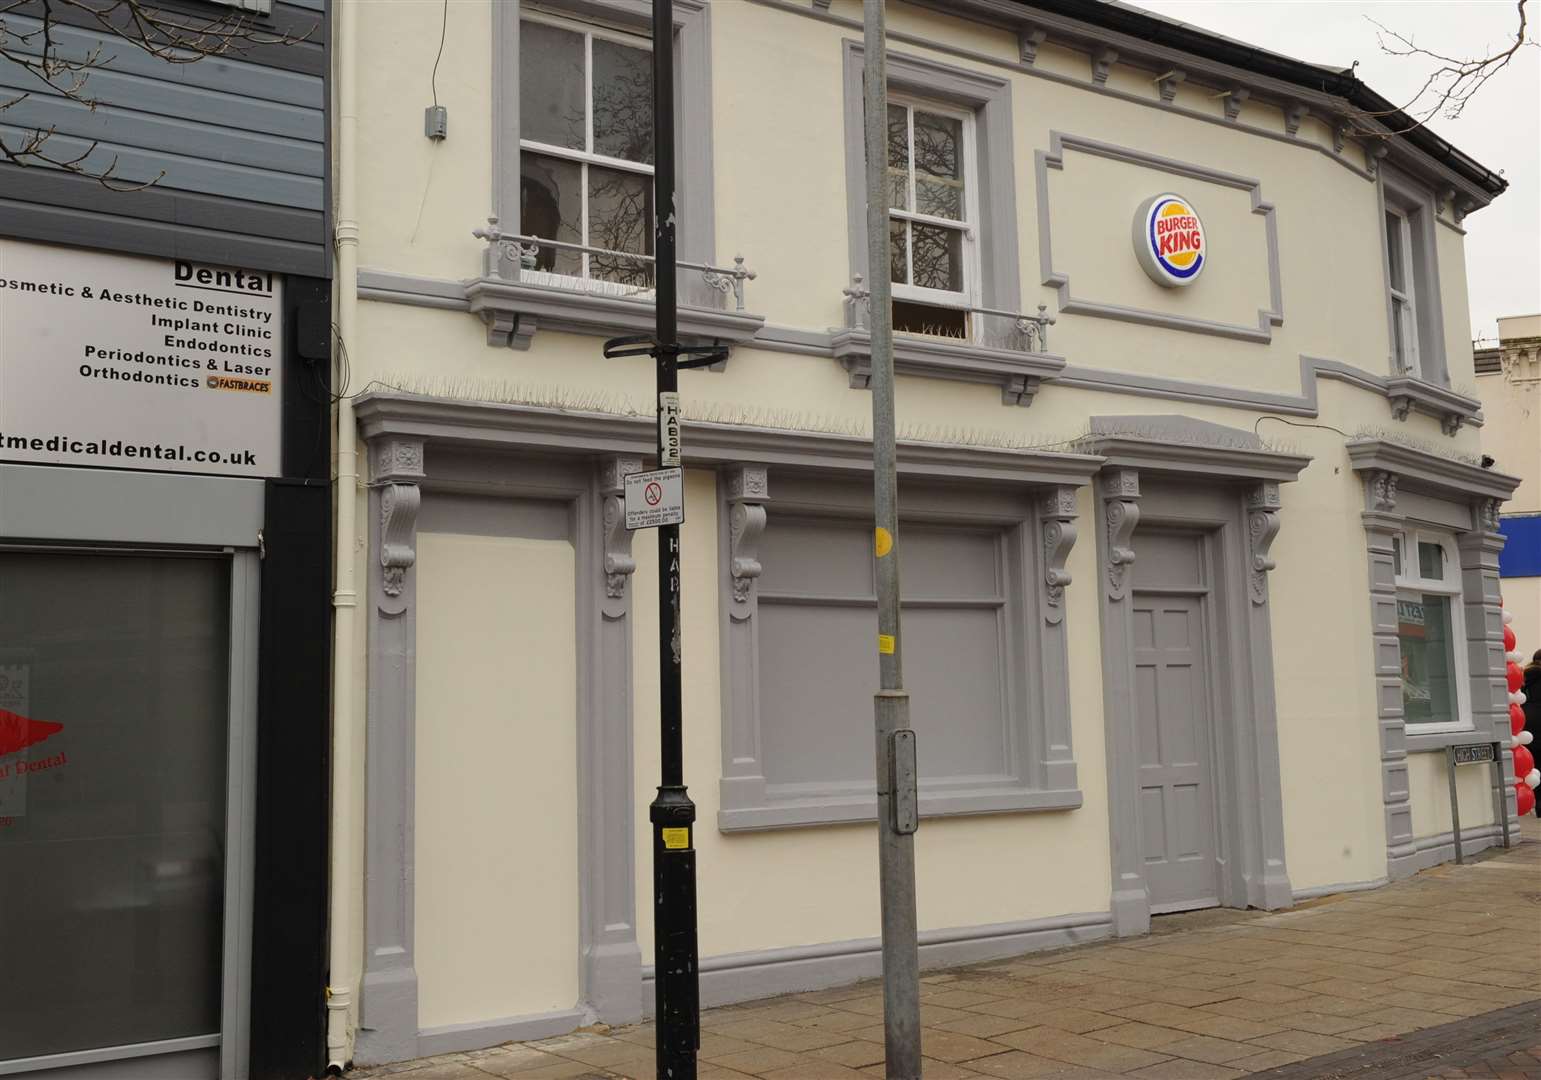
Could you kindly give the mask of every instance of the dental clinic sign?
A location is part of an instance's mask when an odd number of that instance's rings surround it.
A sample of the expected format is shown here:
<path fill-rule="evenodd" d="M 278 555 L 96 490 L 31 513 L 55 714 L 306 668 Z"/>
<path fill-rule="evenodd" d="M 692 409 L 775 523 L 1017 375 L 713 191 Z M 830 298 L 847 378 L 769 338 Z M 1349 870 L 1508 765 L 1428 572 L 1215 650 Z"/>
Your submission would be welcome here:
<path fill-rule="evenodd" d="M 1191 202 L 1178 194 L 1168 192 L 1145 199 L 1135 213 L 1132 239 L 1138 261 L 1149 277 L 1159 285 L 1166 287 L 1181 287 L 1193 284 L 1202 272 L 1207 260 L 1204 226 Z"/>
<path fill-rule="evenodd" d="M 0 460 L 263 477 L 280 473 L 281 365 L 283 337 L 280 279 L 272 273 L 114 254 L 0 239 Z"/>

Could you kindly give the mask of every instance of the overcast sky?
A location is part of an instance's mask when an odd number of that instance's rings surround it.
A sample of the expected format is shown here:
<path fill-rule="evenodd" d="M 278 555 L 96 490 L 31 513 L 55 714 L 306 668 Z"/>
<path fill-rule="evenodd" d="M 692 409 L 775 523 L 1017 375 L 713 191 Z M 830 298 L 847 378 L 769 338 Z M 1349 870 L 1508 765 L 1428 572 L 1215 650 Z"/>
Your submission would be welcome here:
<path fill-rule="evenodd" d="M 1252 44 L 1310 62 L 1345 67 L 1359 60 L 1358 76 L 1397 105 L 1405 102 L 1439 64 L 1426 58 L 1387 56 L 1379 47 L 1373 19 L 1425 46 L 1458 59 L 1487 55 L 1511 42 L 1517 25 L 1515 0 L 1384 0 L 1378 3 L 1349 0 L 1128 0 L 1138 6 Z M 1541 312 L 1541 47 L 1527 46 L 1475 96 L 1458 120 L 1434 119 L 1429 126 L 1481 164 L 1504 175 L 1511 186 L 1503 196 L 1466 218 L 1466 251 L 1472 330 L 1477 338 L 1496 338 L 1498 316 Z M 1530 41 L 1541 39 L 1541 10 L 1530 10 Z"/>

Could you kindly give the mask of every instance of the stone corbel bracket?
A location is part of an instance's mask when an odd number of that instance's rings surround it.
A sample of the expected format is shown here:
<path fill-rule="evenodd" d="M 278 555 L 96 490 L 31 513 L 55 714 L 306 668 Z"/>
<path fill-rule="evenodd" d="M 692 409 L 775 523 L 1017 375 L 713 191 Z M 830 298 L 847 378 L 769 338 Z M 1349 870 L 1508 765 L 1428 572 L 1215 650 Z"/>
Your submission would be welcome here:
<path fill-rule="evenodd" d="M 1374 512 L 1387 513 L 1395 512 L 1397 497 L 1398 479 L 1397 474 L 1388 471 L 1378 470 L 1370 473 L 1367 482 L 1367 509 Z"/>
<path fill-rule="evenodd" d="M 1042 383 L 1053 381 L 1065 367 L 1066 360 L 1061 356 L 988 346 L 981 344 L 896 335 L 893 342 L 895 374 L 990 384 L 1000 387 L 1003 405 L 1029 406 Z M 833 356 L 847 371 L 851 388 L 869 389 L 872 370 L 870 332 L 863 325 L 830 330 Z"/>
<path fill-rule="evenodd" d="M 1045 29 L 1035 26 L 1025 26 L 1018 31 L 1019 55 L 1022 63 L 1028 66 L 1035 65 L 1038 50 L 1047 37 Z"/>
<path fill-rule="evenodd" d="M 1129 570 L 1136 558 L 1131 544 L 1133 533 L 1140 516 L 1138 502 L 1140 495 L 1138 471 L 1130 469 L 1104 470 L 1101 482 L 1101 496 L 1104 502 L 1107 533 L 1107 544 L 1104 558 L 1107 595 L 1110 600 L 1121 601 L 1127 596 L 1130 575 Z"/>
<path fill-rule="evenodd" d="M 1388 154 L 1388 148 L 1383 142 L 1375 141 L 1365 147 L 1366 170 L 1372 178 L 1378 176 L 1381 164 Z"/>
<path fill-rule="evenodd" d="M 1175 99 L 1178 85 L 1186 80 L 1186 72 L 1179 69 L 1172 69 L 1154 79 L 1161 101 L 1165 103 L 1172 103 Z"/>
<path fill-rule="evenodd" d="M 1118 51 L 1110 47 L 1102 47 L 1092 52 L 1090 57 L 1091 63 L 1091 77 L 1095 85 L 1102 86 L 1106 85 L 1111 70 L 1119 55 Z"/>
<path fill-rule="evenodd" d="M 1265 604 L 1268 598 L 1267 575 L 1276 565 L 1269 555 L 1269 550 L 1279 530 L 1279 512 L 1282 506 L 1279 482 L 1265 481 L 1252 489 L 1247 495 L 1247 515 L 1249 546 L 1249 592 L 1252 602 L 1257 605 Z"/>
<path fill-rule="evenodd" d="M 1498 533 L 1500 525 L 1500 508 L 1502 504 L 1501 500 L 1494 498 L 1480 498 L 1473 503 L 1473 521 L 1479 529 L 1488 533 Z"/>
<path fill-rule="evenodd" d="M 1405 421 L 1414 411 L 1437 418 L 1445 435 L 1454 436 L 1464 424 L 1479 415 L 1481 404 L 1479 400 L 1461 395 L 1446 387 L 1404 374 L 1387 379 L 1386 390 L 1392 415 L 1396 420 Z"/>
<path fill-rule="evenodd" d="M 603 459 L 600 464 L 599 485 L 603 547 L 602 566 L 605 577 L 605 597 L 601 608 L 608 618 L 621 618 L 626 612 L 626 585 L 636 566 L 632 553 L 633 532 L 625 527 L 624 486 L 626 476 L 643 471 L 641 457 L 616 455 Z"/>
<path fill-rule="evenodd" d="M 1223 104 L 1225 119 L 1233 122 L 1238 120 L 1243 105 L 1250 95 L 1250 89 L 1242 87 L 1235 87 L 1215 95 L 1223 99 Z"/>
<path fill-rule="evenodd" d="M 1049 488 L 1041 499 L 1041 534 L 1043 550 L 1044 585 L 1041 608 L 1044 621 L 1052 625 L 1063 621 L 1065 610 L 1065 590 L 1073 578 L 1065 565 L 1077 537 L 1076 517 L 1077 513 L 1076 489 L 1066 484 Z"/>
<path fill-rule="evenodd" d="M 420 481 L 424 475 L 424 449 L 422 440 L 394 439 L 381 440 L 374 448 L 372 482 L 380 487 L 379 555 L 382 573 L 382 594 L 379 605 L 382 614 L 398 615 L 405 611 L 406 575 L 415 563 L 416 522 L 421 503 Z"/>
<path fill-rule="evenodd" d="M 732 468 L 726 475 L 726 498 L 729 514 L 729 569 L 732 586 L 732 602 L 729 615 L 736 621 L 746 621 L 753 613 L 753 587 L 762 570 L 759 558 L 759 542 L 767 523 L 765 504 L 769 500 L 767 467 L 749 465 Z"/>
<path fill-rule="evenodd" d="M 1291 102 L 1283 109 L 1285 131 L 1287 135 L 1293 137 L 1297 135 L 1303 121 L 1309 112 L 1308 106 L 1300 102 Z"/>

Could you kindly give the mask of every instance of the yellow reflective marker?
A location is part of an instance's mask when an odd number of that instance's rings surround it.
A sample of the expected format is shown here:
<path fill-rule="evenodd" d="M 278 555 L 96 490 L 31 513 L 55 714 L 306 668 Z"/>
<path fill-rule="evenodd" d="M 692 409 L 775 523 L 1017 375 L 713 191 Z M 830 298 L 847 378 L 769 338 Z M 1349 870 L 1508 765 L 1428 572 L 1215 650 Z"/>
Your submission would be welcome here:
<path fill-rule="evenodd" d="M 685 849 L 689 847 L 689 827 L 674 827 L 662 829 L 662 838 L 666 849 Z"/>
<path fill-rule="evenodd" d="M 880 654 L 891 655 L 895 653 L 895 640 L 892 635 L 878 634 L 878 650 Z"/>
<path fill-rule="evenodd" d="M 889 554 L 893 546 L 893 537 L 886 529 L 878 526 L 875 530 L 875 552 L 877 557 L 881 558 Z"/>

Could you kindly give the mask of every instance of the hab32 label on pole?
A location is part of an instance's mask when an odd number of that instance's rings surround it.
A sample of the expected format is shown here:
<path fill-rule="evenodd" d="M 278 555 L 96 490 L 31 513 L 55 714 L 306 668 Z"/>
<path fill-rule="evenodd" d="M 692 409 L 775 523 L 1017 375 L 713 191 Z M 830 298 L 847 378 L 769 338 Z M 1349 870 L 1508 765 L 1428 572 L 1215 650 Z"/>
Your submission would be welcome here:
<path fill-rule="evenodd" d="M 659 463 L 660 467 L 678 467 L 682 465 L 680 423 L 681 418 L 680 397 L 677 392 L 665 391 L 658 394 L 658 413 L 660 457 Z"/>
<path fill-rule="evenodd" d="M 683 482 L 683 469 L 675 467 L 631 474 L 624 479 L 625 524 L 628 531 L 680 524 L 684 521 Z"/>

